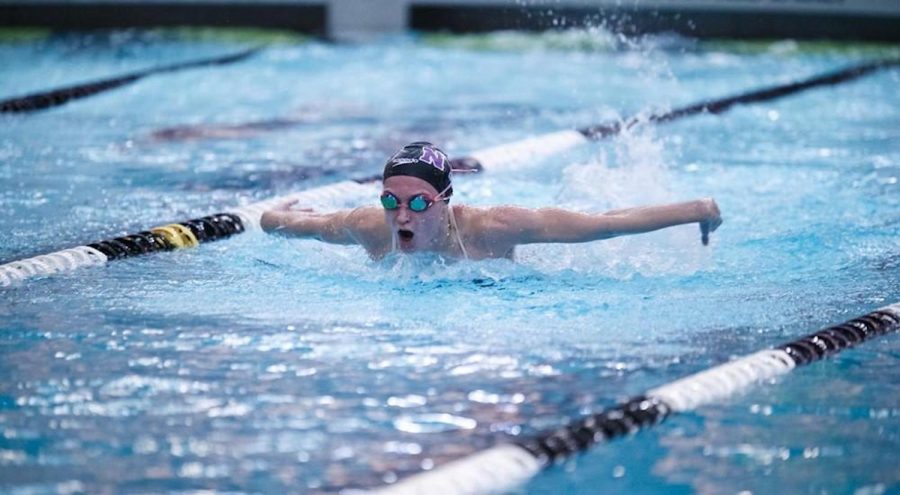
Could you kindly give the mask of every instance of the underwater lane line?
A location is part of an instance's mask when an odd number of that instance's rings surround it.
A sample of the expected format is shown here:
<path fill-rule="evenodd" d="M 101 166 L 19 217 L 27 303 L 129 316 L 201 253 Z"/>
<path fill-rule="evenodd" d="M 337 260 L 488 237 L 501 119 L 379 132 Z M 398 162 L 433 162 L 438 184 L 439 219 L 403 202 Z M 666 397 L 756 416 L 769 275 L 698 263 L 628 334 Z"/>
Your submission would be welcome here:
<path fill-rule="evenodd" d="M 200 243 L 225 238 L 250 228 L 258 229 L 262 213 L 276 204 L 292 199 L 310 203 L 374 187 L 380 180 L 380 175 L 352 181 L 344 181 L 231 209 L 225 212 L 180 223 L 197 239 L 193 240 L 182 230 L 161 228 L 76 247 L 0 265 L 0 288 L 30 278 L 68 271 L 85 266 L 105 264 L 109 260 L 186 247 L 192 247 Z M 480 150 L 463 157 L 453 159 L 454 168 L 462 169 L 494 171 L 521 167 L 525 164 L 548 157 L 591 141 L 614 136 L 644 121 L 633 116 L 626 121 L 544 134 Z M 770 100 L 815 87 L 849 81 L 878 70 L 900 65 L 900 59 L 887 59 L 855 66 L 797 82 L 751 91 L 738 95 L 699 103 L 648 117 L 647 122 L 665 122 L 703 112 L 720 113 L 735 105 Z M 204 234 L 203 229 L 211 216 L 235 224 L 233 229 L 226 229 L 220 234 L 210 228 L 211 234 Z M 251 55 L 252 50 L 231 57 L 245 57 Z"/>
<path fill-rule="evenodd" d="M 658 387 L 609 409 L 573 420 L 563 426 L 497 445 L 463 458 L 401 480 L 394 484 L 367 492 L 379 495 L 480 495 L 514 490 L 541 471 L 588 450 L 592 447 L 658 424 L 674 413 L 687 411 L 725 399 L 764 380 L 788 373 L 797 367 L 815 362 L 878 336 L 900 331 L 900 301 L 836 326 L 829 327 L 777 347 L 745 356 Z"/>
<path fill-rule="evenodd" d="M 184 62 L 135 72 L 119 76 L 42 92 L 7 99 L 0 101 L 0 113 L 19 113 L 32 112 L 62 105 L 72 100 L 83 98 L 123 86 L 129 84 L 147 76 L 206 66 L 231 64 L 247 58 L 261 50 L 260 46 L 234 54 L 212 58 Z"/>

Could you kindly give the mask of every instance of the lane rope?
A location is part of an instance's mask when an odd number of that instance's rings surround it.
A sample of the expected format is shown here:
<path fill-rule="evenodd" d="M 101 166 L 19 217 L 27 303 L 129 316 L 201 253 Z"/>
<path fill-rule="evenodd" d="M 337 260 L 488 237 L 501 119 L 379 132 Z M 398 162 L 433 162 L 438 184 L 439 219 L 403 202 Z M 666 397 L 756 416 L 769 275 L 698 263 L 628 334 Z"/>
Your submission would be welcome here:
<path fill-rule="evenodd" d="M 104 264 L 109 260 L 195 246 L 202 243 L 226 238 L 249 229 L 258 229 L 262 214 L 276 204 L 291 199 L 310 204 L 353 194 L 374 194 L 381 177 L 376 175 L 364 179 L 344 181 L 231 209 L 225 212 L 177 223 L 189 230 L 194 239 L 183 231 L 160 228 L 150 230 L 0 265 L 0 286 L 7 286 L 35 277 L 46 276 L 87 266 Z M 815 87 L 849 81 L 880 70 L 900 65 L 900 59 L 886 59 L 855 66 L 796 82 L 752 91 L 733 96 L 707 101 L 654 115 L 644 120 L 634 117 L 621 122 L 553 132 L 475 151 L 469 155 L 452 159 L 453 167 L 492 172 L 518 168 L 583 144 L 618 134 L 643 122 L 665 122 L 704 112 L 721 113 L 735 105 L 770 100 Z M 249 56 L 254 50 L 230 56 L 235 59 Z M 196 62 L 178 65 L 187 66 Z"/>
<path fill-rule="evenodd" d="M 652 114 L 648 117 L 634 116 L 622 122 L 616 122 L 581 128 L 580 132 L 590 139 L 599 139 L 616 135 L 645 121 L 651 123 L 662 123 L 701 113 L 721 114 L 736 105 L 757 103 L 776 99 L 820 86 L 829 86 L 851 81 L 880 70 L 892 68 L 900 65 L 900 59 L 881 59 L 808 78 L 800 81 L 763 88 L 732 96 L 696 103 L 665 112 Z"/>
<path fill-rule="evenodd" d="M 542 470 L 591 447 L 660 423 L 673 413 L 686 411 L 726 398 L 763 380 L 779 376 L 877 336 L 896 331 L 900 328 L 900 302 L 839 325 L 827 328 L 781 346 L 749 355 L 656 388 L 617 406 L 571 422 L 565 426 L 499 445 L 375 491 L 380 494 L 469 494 L 496 493 L 516 488 Z M 262 213 L 278 202 L 294 199 L 311 202 L 376 187 L 379 177 L 358 181 L 346 181 L 236 208 L 229 211 L 35 257 L 0 265 L 0 286 L 35 277 L 105 263 L 109 260 L 187 247 L 228 237 L 244 231 L 247 227 L 258 228 Z M 477 168 L 487 165 L 493 170 L 548 156 L 585 142 L 615 135 L 640 123 L 637 117 L 622 122 L 547 134 L 475 152 L 467 157 L 456 159 L 457 163 Z M 880 69 L 899 65 L 899 60 L 886 60 L 850 68 L 801 81 L 692 105 L 649 117 L 647 122 L 664 122 L 699 113 L 720 113 L 735 105 L 766 101 L 814 87 L 848 81 Z"/>
<path fill-rule="evenodd" d="M 5 99 L 0 102 L 0 113 L 19 113 L 32 112 L 62 105 L 70 101 L 87 97 L 132 83 L 147 76 L 200 67 L 231 64 L 247 58 L 261 50 L 258 46 L 235 54 L 184 62 L 153 68 L 96 81 Z"/>
<path fill-rule="evenodd" d="M 786 374 L 798 367 L 818 361 L 875 337 L 900 331 L 900 301 L 836 326 L 826 328 L 783 345 L 745 356 L 655 388 L 606 410 L 570 421 L 565 425 L 522 438 L 514 438 L 482 451 L 423 472 L 370 492 L 378 495 L 478 495 L 515 490 L 539 472 L 602 443 L 657 425 L 674 413 L 689 411 L 727 398 L 765 380 Z"/>

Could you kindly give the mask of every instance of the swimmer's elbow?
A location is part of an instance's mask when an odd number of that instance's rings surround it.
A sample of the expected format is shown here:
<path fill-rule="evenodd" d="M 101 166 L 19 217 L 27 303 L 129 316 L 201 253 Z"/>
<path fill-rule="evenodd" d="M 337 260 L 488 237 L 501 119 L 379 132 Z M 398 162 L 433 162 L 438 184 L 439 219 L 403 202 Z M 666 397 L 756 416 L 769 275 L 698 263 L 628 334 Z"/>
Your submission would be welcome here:
<path fill-rule="evenodd" d="M 574 243 L 589 242 L 610 239 L 620 234 L 608 217 L 604 215 L 590 214 L 578 212 L 567 212 L 561 211 L 556 215 L 554 221 L 548 223 L 547 229 L 551 232 L 547 235 L 555 242 Z"/>
<path fill-rule="evenodd" d="M 493 222 L 491 230 L 498 233 L 503 233 L 515 244 L 544 243 L 577 243 L 605 239 L 615 236 L 607 219 L 600 216 L 564 210 L 559 208 L 543 208 L 534 210 L 515 207 L 505 207 L 493 209 Z"/>

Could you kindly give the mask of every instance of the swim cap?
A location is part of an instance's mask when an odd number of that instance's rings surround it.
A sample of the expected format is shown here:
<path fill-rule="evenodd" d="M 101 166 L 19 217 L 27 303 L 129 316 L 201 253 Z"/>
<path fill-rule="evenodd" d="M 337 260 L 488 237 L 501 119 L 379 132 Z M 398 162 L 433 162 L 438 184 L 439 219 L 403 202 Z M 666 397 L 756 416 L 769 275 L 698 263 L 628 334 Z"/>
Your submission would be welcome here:
<path fill-rule="evenodd" d="M 451 185 L 451 162 L 445 153 L 434 145 L 428 142 L 414 142 L 405 146 L 391 157 L 386 163 L 383 174 L 383 181 L 392 176 L 403 175 L 415 177 L 426 181 L 439 192 L 447 190 L 442 197 L 449 198 L 453 192 Z"/>

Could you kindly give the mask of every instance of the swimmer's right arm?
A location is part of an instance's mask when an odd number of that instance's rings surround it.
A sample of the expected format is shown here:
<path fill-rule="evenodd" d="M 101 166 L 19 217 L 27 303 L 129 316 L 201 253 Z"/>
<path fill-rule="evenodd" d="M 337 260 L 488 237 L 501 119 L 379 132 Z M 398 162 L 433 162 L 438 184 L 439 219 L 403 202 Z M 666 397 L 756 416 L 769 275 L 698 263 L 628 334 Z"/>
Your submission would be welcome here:
<path fill-rule="evenodd" d="M 702 243 L 707 244 L 710 233 L 716 230 L 722 221 L 717 204 L 710 198 L 680 203 L 613 210 L 602 214 L 593 214 L 570 211 L 557 208 L 542 208 L 537 210 L 515 207 L 498 207 L 491 210 L 493 223 L 488 231 L 505 243 L 514 244 L 557 242 L 568 243 L 587 242 L 652 231 L 668 227 L 690 223 L 699 223 Z"/>
<path fill-rule="evenodd" d="M 337 244 L 359 244 L 348 219 L 350 211 L 339 211 L 331 213 L 317 213 L 310 209 L 295 210 L 290 208 L 297 201 L 286 201 L 275 206 L 270 210 L 263 213 L 260 222 L 262 229 L 268 233 L 290 237 L 307 238 L 314 238 L 326 242 Z"/>

